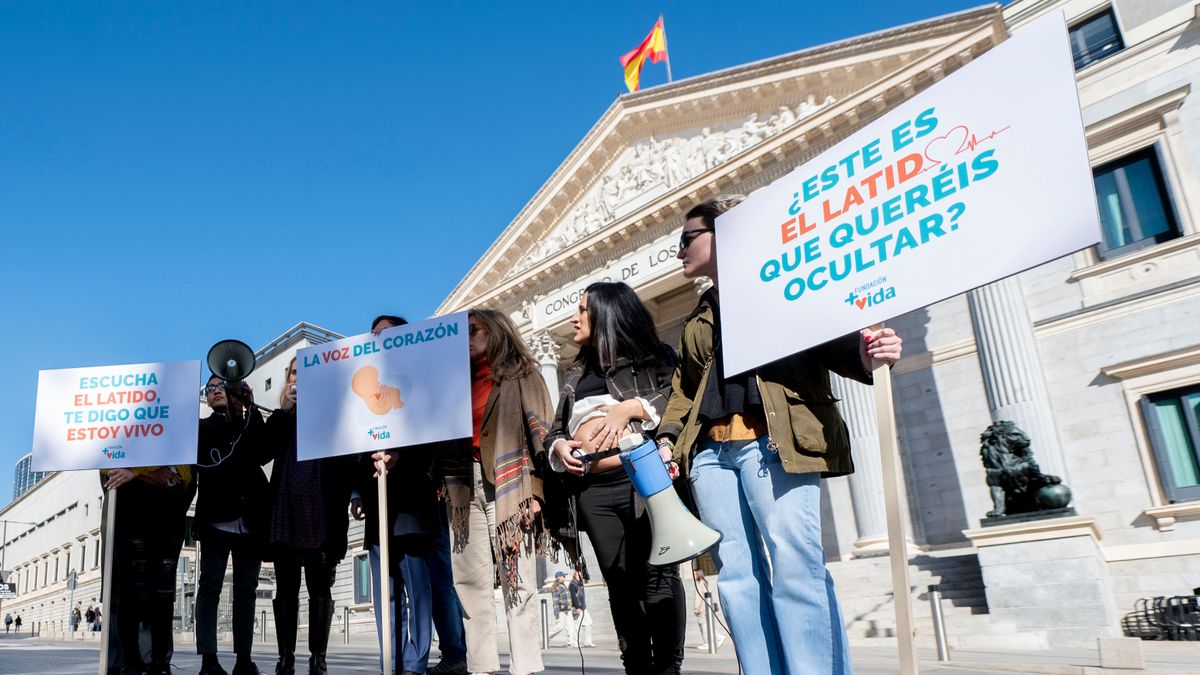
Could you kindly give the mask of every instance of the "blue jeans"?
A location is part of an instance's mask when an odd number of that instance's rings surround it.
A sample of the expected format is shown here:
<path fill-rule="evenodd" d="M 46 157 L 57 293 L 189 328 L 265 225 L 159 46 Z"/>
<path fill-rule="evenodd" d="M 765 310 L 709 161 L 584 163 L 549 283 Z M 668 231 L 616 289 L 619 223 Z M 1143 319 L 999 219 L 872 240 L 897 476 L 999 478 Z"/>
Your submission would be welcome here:
<path fill-rule="evenodd" d="M 462 608 L 455 589 L 451 564 L 450 536 L 447 505 L 439 504 L 437 509 L 439 516 L 438 531 L 433 542 L 433 550 L 429 557 L 429 571 L 433 597 L 433 622 L 438 636 L 441 658 L 450 663 L 466 662 L 466 642 Z"/>
<path fill-rule="evenodd" d="M 432 597 L 427 554 L 406 554 L 397 547 L 390 549 L 390 556 L 401 556 L 399 567 L 404 593 L 398 597 L 395 592 L 395 577 L 389 576 L 389 595 L 388 610 L 391 614 L 391 623 L 394 633 L 392 643 L 392 662 L 396 669 L 417 672 L 426 672 L 431 640 Z M 370 547 L 368 556 L 372 574 L 372 591 L 376 614 L 377 635 L 382 648 L 382 619 L 380 585 L 373 581 L 380 578 L 380 550 L 378 544 Z M 397 651 L 402 656 L 402 662 L 396 660 Z M 380 660 L 381 669 L 383 660 L 381 653 Z"/>
<path fill-rule="evenodd" d="M 719 571 L 718 590 L 743 669 L 747 675 L 823 675 L 852 673 L 846 637 L 832 578 L 826 568 L 821 534 L 820 477 L 817 473 L 786 474 L 777 454 L 768 449 L 766 435 L 752 441 L 704 442 L 692 461 L 690 479 L 702 521 L 723 535 L 713 558 Z"/>

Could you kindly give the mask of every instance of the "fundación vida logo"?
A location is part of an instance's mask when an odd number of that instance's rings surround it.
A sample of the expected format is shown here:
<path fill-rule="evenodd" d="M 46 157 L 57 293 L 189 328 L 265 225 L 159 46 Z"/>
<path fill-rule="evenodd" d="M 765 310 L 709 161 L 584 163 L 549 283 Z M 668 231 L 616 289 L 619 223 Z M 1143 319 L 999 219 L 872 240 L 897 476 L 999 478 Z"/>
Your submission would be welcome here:
<path fill-rule="evenodd" d="M 845 303 L 856 307 L 860 310 L 880 304 L 896 297 L 896 290 L 894 286 L 887 285 L 888 277 L 884 276 L 855 288 L 844 300 Z"/>
<path fill-rule="evenodd" d="M 392 438 L 389 430 L 388 432 L 386 425 L 379 425 L 371 428 L 367 430 L 368 435 L 374 440 L 384 440 Z"/>
<path fill-rule="evenodd" d="M 101 453 L 110 459 L 125 459 L 126 454 L 123 450 L 121 445 L 114 445 L 112 446 L 108 446 L 101 449 Z"/>

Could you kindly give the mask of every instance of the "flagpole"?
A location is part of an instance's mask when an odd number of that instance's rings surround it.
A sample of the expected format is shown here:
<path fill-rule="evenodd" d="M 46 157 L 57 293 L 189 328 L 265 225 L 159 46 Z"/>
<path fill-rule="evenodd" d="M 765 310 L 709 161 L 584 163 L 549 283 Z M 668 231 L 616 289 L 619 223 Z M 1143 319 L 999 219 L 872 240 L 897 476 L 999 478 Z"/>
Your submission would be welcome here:
<path fill-rule="evenodd" d="M 672 77 L 668 43 L 667 41 L 665 29 L 665 22 L 661 13 L 660 16 L 660 21 L 663 27 L 663 42 L 665 55 L 665 60 L 668 78 L 668 83 L 672 83 Z"/>

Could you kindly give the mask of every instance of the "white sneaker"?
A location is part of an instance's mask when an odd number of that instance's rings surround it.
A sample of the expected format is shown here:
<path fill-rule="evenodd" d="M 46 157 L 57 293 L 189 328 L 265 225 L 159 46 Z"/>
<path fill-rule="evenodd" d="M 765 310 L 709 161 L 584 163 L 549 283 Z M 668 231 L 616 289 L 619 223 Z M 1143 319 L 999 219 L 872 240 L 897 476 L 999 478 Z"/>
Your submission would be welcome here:
<path fill-rule="evenodd" d="M 699 644 L 694 646 L 695 649 L 703 651 L 708 649 L 708 644 L 706 643 L 701 643 Z"/>

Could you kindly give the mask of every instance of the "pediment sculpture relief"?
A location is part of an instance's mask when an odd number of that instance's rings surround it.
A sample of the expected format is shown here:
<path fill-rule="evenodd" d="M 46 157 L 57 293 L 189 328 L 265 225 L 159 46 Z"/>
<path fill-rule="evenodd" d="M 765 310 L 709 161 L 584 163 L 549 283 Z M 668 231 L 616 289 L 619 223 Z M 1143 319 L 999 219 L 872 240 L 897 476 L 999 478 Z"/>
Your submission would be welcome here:
<path fill-rule="evenodd" d="M 691 136 L 676 136 L 659 139 L 651 137 L 630 147 L 614 165 L 576 204 L 556 227 L 511 270 L 509 276 L 524 270 L 681 184 L 720 165 L 745 150 L 777 134 L 808 116 L 835 102 L 831 95 L 818 103 L 813 94 L 794 109 L 783 105 L 763 120 L 758 113 L 752 113 L 740 123 L 734 122 L 721 129 L 706 126 Z"/>

